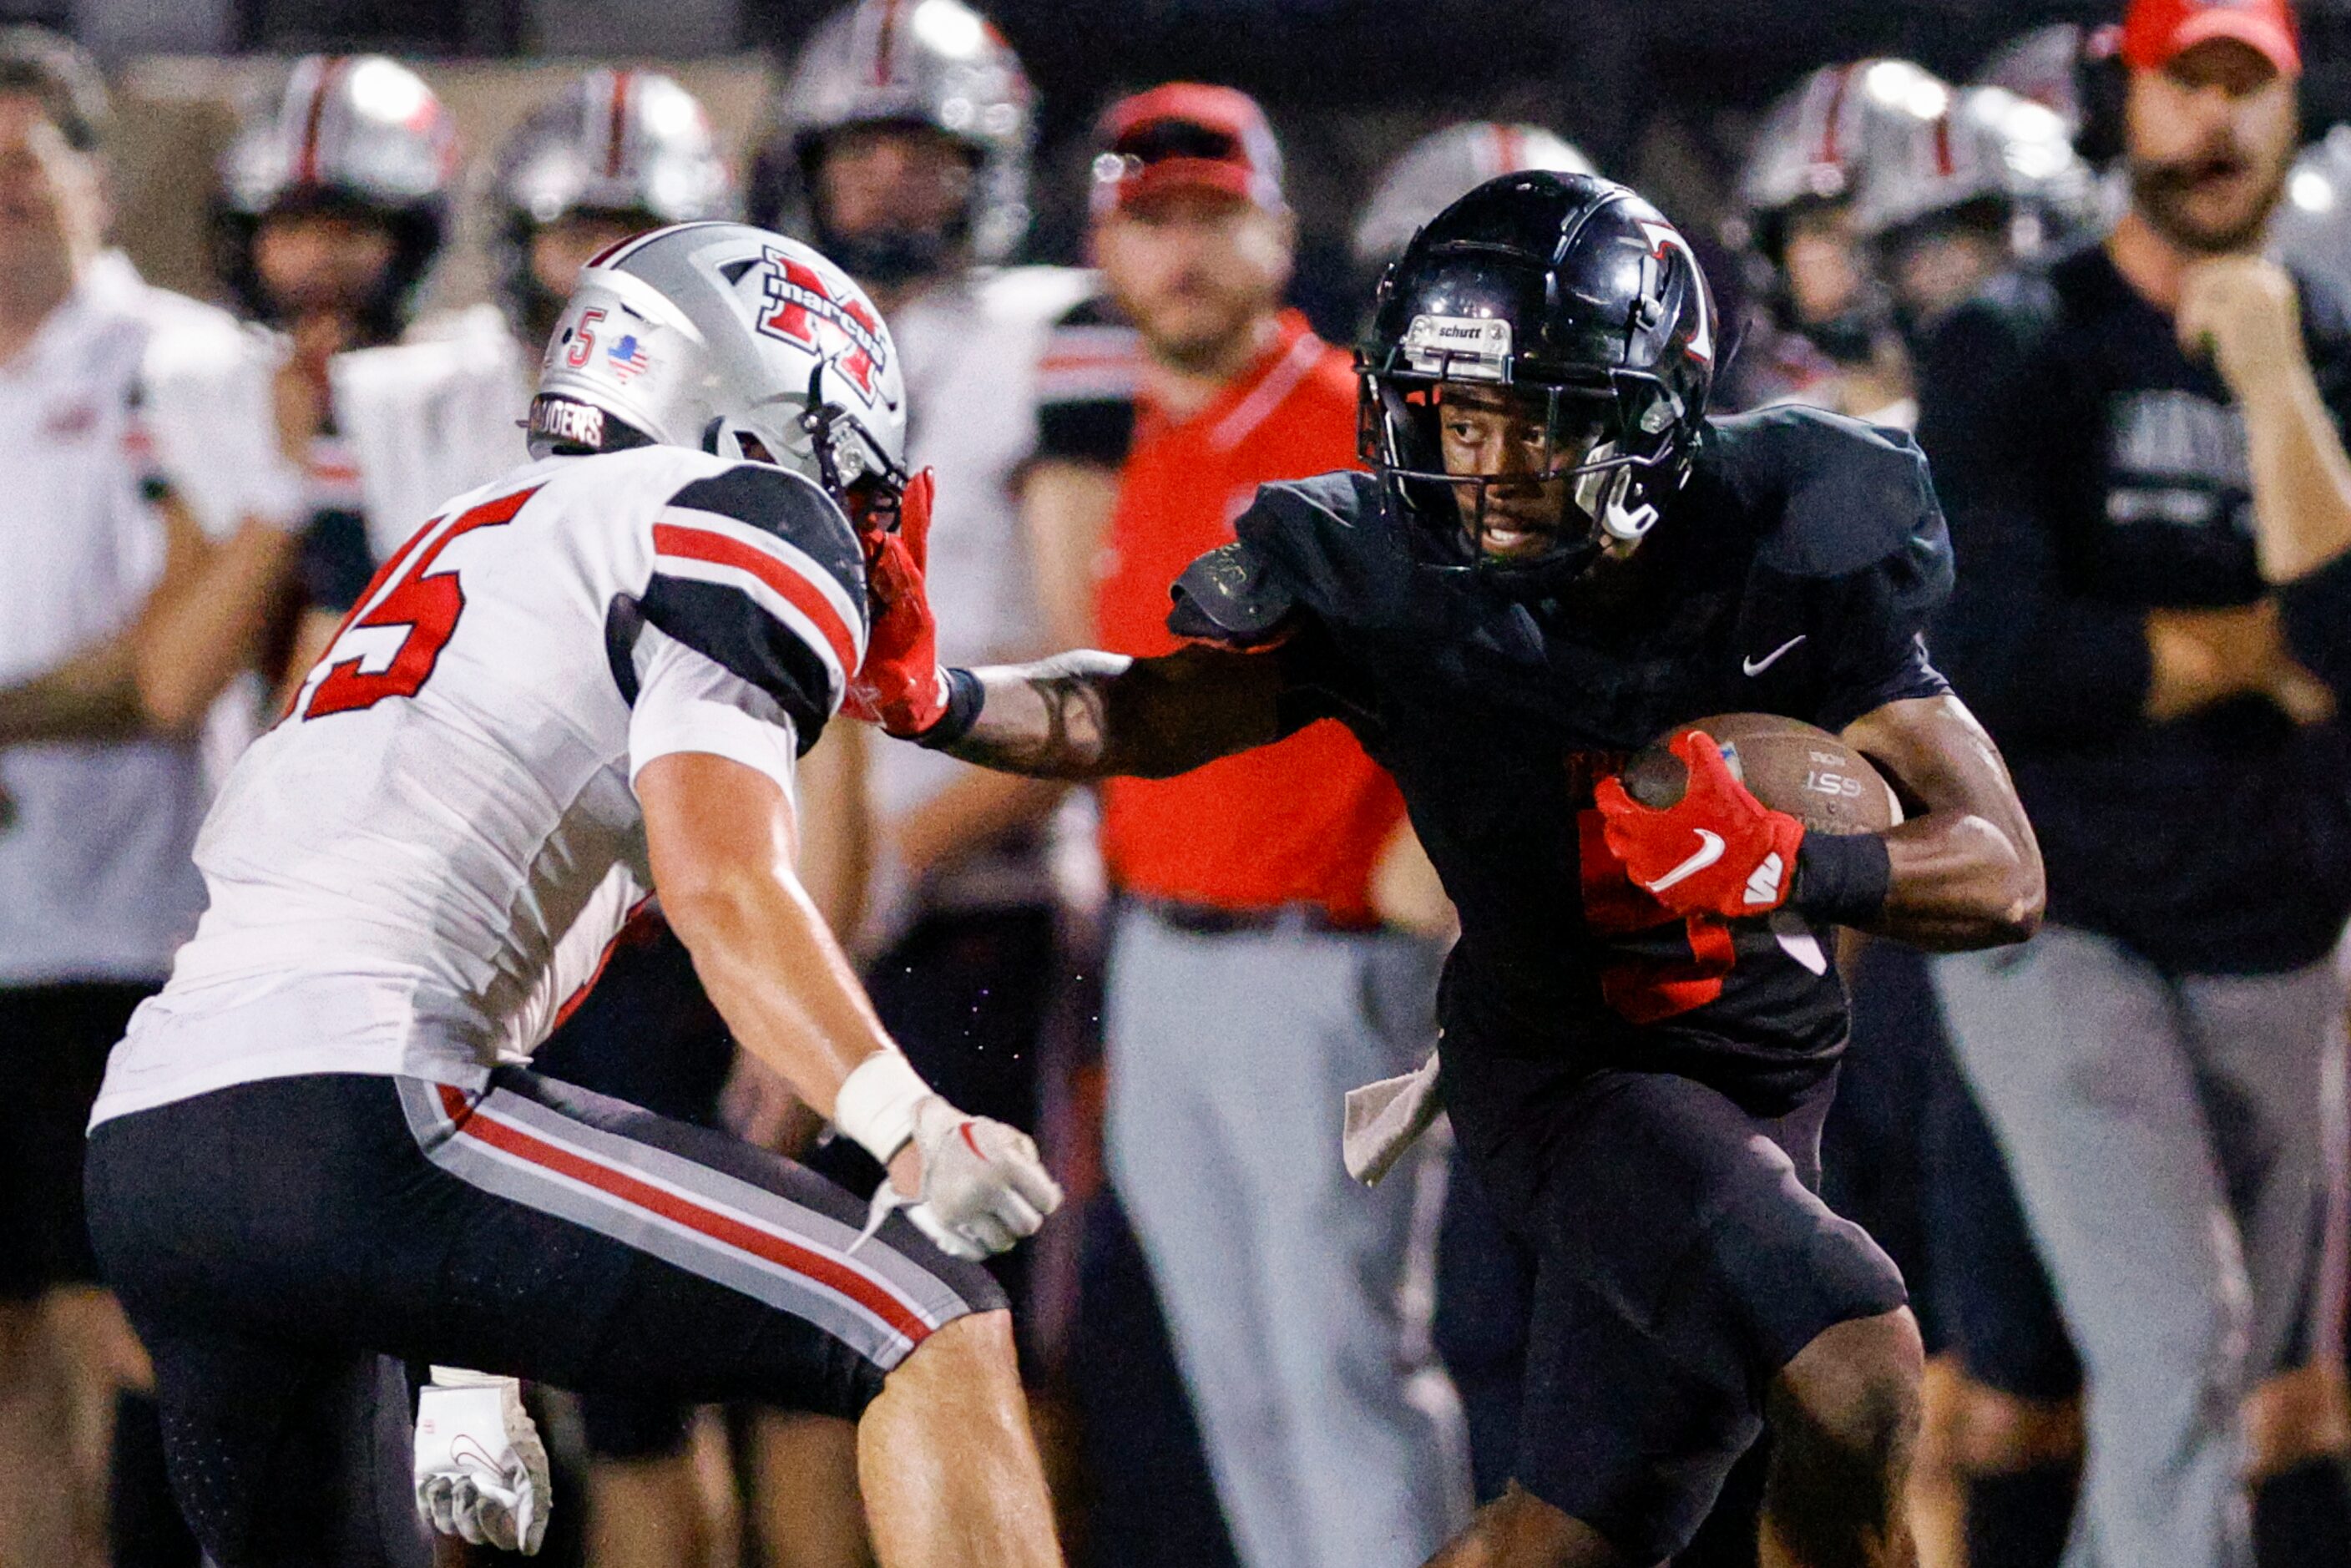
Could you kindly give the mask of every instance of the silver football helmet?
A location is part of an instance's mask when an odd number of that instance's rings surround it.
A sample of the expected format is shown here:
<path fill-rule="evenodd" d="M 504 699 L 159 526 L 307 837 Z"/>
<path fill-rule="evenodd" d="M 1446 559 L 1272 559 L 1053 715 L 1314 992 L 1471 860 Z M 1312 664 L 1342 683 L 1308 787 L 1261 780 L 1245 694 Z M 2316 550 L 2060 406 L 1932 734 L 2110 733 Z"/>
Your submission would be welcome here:
<path fill-rule="evenodd" d="M 1353 252 L 1357 267 L 1367 271 L 1377 268 L 1400 253 L 1418 229 L 1461 195 L 1499 175 L 1534 169 L 1593 174 L 1598 171 L 1578 149 L 1553 132 L 1532 125 L 1479 120 L 1453 124 L 1420 139 L 1386 167 L 1353 230 Z"/>
<path fill-rule="evenodd" d="M 822 23 L 809 39 L 770 109 L 753 166 L 751 214 L 757 220 L 810 236 L 852 272 L 880 285 L 900 282 L 946 265 L 959 251 L 982 263 L 1001 262 L 1014 251 L 1029 225 L 1029 166 L 1034 133 L 1032 90 L 1017 55 L 992 24 L 961 0 L 862 0 Z M 976 162 L 970 199 L 952 232 L 942 235 L 844 236 L 831 230 L 814 192 L 815 171 L 828 136 L 857 126 L 925 125 L 963 144 Z"/>
<path fill-rule="evenodd" d="M 1881 245 L 1907 229 L 1974 208 L 1987 212 L 2001 225 L 2029 218 L 2036 227 L 2083 223 L 2095 208 L 2095 178 L 2073 150 L 2064 122 L 2055 111 L 2000 88 L 1976 85 L 1949 93 L 1939 114 L 1925 115 L 1907 108 L 1890 120 L 1858 180 L 1855 214 L 1862 235 Z M 2011 236 L 2019 248 L 2027 248 L 2022 233 Z"/>
<path fill-rule="evenodd" d="M 1863 59 L 1816 70 L 1768 110 L 1740 181 L 1739 202 L 1751 241 L 1776 263 L 1785 218 L 1801 206 L 1855 202 L 1872 163 L 1907 142 L 1916 126 L 1949 112 L 1951 89 L 1923 68 L 1901 59 Z"/>
<path fill-rule="evenodd" d="M 701 222 L 663 228 L 612 246 L 584 267 L 546 350 L 528 424 L 533 456 L 666 444 L 774 463 L 817 480 L 862 524 L 894 505 L 904 482 L 905 396 L 902 368 L 886 326 L 866 295 L 847 275 L 811 247 L 767 230 L 730 222 Z"/>
<path fill-rule="evenodd" d="M 445 236 L 460 152 L 453 121 L 434 93 L 413 70 L 383 56 L 313 56 L 296 61 L 276 99 L 254 106 L 223 157 L 214 228 L 223 276 L 254 315 L 268 320 L 276 312 L 254 269 L 252 241 L 261 221 L 271 214 L 322 208 L 362 213 L 386 223 L 395 240 L 395 255 L 384 286 L 362 313 L 386 336 L 396 330 Z"/>
<path fill-rule="evenodd" d="M 527 118 L 499 149 L 489 172 L 487 198 L 496 218 L 491 247 L 502 298 L 514 323 L 543 334 L 561 303 L 534 276 L 529 252 L 539 229 L 581 214 L 623 219 L 644 230 L 670 224 L 735 217 L 739 213 L 740 189 L 718 150 L 704 106 L 672 78 L 655 71 L 599 68 L 586 73 Z"/>
<path fill-rule="evenodd" d="M 2001 88 L 2043 107 L 2057 115 L 2069 140 L 2080 131 L 2085 116 L 2081 97 L 2080 71 L 2085 46 L 2085 29 L 2080 23 L 2056 23 L 2032 29 L 2000 45 L 1979 67 L 1971 80 L 1976 84 Z"/>
<path fill-rule="evenodd" d="M 2351 299 L 2351 124 L 2337 123 L 2326 135 L 2304 147 L 2294 160 L 2283 197 L 2271 221 L 2266 249 L 2270 255 L 2302 277 L 2325 281 L 2345 299 Z"/>

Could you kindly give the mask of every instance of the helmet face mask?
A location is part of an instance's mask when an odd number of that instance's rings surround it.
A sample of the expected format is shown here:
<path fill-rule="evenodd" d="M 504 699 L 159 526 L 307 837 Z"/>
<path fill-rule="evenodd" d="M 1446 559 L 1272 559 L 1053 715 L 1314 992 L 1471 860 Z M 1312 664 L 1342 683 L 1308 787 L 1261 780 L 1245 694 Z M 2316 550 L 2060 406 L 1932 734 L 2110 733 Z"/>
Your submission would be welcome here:
<path fill-rule="evenodd" d="M 1540 597 L 1560 591 L 1606 555 L 1628 555 L 1656 520 L 1662 500 L 1682 483 L 1698 437 L 1711 382 L 1715 321 L 1704 279 L 1686 240 L 1657 213 L 1626 189 L 1592 176 L 1524 172 L 1487 183 L 1431 220 L 1384 275 L 1359 359 L 1361 456 L 1390 486 L 1434 565 L 1473 572 L 1515 596 Z"/>
<path fill-rule="evenodd" d="M 999 32 L 962 0 L 859 0 L 820 24 L 803 47 L 768 113 L 768 125 L 753 160 L 751 211 L 757 220 L 790 233 L 806 233 L 853 275 L 874 287 L 893 287 L 966 262 L 1001 263 L 1016 249 L 1029 225 L 1029 162 L 1034 131 L 1032 92 L 1019 61 Z M 959 210 L 937 229 L 892 229 L 850 235 L 833 226 L 820 197 L 820 163 L 838 136 L 862 129 L 920 129 L 951 141 L 971 162 L 971 176 Z"/>

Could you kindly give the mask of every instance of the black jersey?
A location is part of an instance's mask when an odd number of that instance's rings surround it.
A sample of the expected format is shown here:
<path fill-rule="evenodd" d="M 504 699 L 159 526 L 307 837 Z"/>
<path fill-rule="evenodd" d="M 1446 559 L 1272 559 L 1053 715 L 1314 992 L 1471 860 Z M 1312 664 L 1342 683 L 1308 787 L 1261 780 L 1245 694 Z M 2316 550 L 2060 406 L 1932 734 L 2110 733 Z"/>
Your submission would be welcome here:
<path fill-rule="evenodd" d="M 1281 640 L 1318 709 L 1347 723 L 1401 785 L 1415 827 L 1459 911 L 1463 928 L 1442 997 L 1448 1048 L 1573 1054 L 1596 1066 L 1656 1067 L 1768 1095 L 1815 1081 L 1844 1046 L 1845 1001 L 1819 934 L 1791 911 L 1750 921 L 1674 915 L 1632 883 L 1604 844 L 1592 786 L 1674 725 L 1717 712 L 1770 711 L 1834 729 L 1886 703 L 1949 690 L 1927 659 L 1920 630 L 1949 590 L 1950 552 L 1924 461 L 1907 436 L 1815 411 L 1788 407 L 1711 422 L 1691 474 L 1625 573 L 1626 595 L 1604 612 L 1510 601 L 1468 570 L 1436 566 L 1410 532 L 1421 526 L 1373 475 L 1351 472 L 1264 486 L 1237 524 L 1238 542 L 1199 560 L 1176 585 L 1173 630 L 1243 647 Z"/>

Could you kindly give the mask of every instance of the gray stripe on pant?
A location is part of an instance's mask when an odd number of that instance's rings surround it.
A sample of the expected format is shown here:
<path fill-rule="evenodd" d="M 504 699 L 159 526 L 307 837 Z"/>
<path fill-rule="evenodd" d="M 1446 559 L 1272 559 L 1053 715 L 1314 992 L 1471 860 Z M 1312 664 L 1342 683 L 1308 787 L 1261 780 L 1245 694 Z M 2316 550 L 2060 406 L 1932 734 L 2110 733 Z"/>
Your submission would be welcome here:
<path fill-rule="evenodd" d="M 885 1319 L 831 1286 L 658 1216 L 627 1200 L 465 1136 L 438 1102 L 438 1086 L 404 1077 L 398 1080 L 403 1109 L 420 1146 L 433 1164 L 470 1186 L 581 1226 L 810 1322 L 885 1371 L 893 1369 L 913 1350 L 913 1341 Z M 838 1222 L 768 1191 L 654 1147 L 583 1124 L 502 1088 L 475 1102 L 475 1114 L 492 1113 L 601 1162 L 694 1195 L 699 1203 L 730 1210 L 868 1279 L 930 1328 L 963 1313 L 965 1305 L 926 1275 L 929 1290 L 914 1295 L 889 1277 L 912 1264 L 875 1239 L 845 1261 L 837 1256 L 856 1236 Z"/>

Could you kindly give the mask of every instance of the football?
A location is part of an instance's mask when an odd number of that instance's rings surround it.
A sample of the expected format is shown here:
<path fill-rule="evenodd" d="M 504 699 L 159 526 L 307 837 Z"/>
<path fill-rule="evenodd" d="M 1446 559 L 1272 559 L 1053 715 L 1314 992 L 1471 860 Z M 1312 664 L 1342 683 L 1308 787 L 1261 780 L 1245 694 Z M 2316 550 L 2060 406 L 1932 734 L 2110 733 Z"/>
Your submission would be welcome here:
<path fill-rule="evenodd" d="M 1797 816 L 1810 831 L 1835 834 L 1883 831 L 1903 819 L 1895 791 L 1868 759 L 1834 734 L 1794 719 L 1761 713 L 1733 713 L 1701 718 L 1677 727 L 1628 760 L 1621 775 L 1626 792 L 1644 805 L 1660 809 L 1677 803 L 1687 787 L 1687 767 L 1667 748 L 1671 742 L 1691 730 L 1703 731 L 1717 742 L 1733 774 L 1766 806 Z"/>

